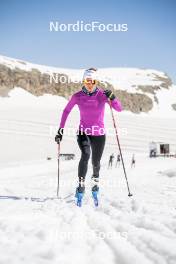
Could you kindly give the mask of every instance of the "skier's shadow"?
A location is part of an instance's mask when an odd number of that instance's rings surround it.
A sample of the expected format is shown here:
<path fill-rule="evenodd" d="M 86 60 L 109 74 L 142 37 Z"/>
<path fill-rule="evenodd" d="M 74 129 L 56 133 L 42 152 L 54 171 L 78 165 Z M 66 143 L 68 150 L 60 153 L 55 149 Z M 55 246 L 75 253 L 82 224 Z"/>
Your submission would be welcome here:
<path fill-rule="evenodd" d="M 47 197 L 43 198 L 35 197 L 28 197 L 20 196 L 4 195 L 0 195 L 0 200 L 5 200 L 3 199 L 12 200 L 22 200 L 29 201 L 40 202 L 44 202 L 48 200 L 55 200 L 59 198 L 55 197 Z"/>
<path fill-rule="evenodd" d="M 63 198 L 65 200 L 66 203 L 72 203 L 75 202 L 75 199 L 68 199 L 68 198 L 71 198 L 74 197 L 74 193 L 72 193 Z M 68 199 L 68 200 L 67 199 Z"/>
<path fill-rule="evenodd" d="M 59 197 L 43 197 L 45 198 L 37 197 L 31 197 L 21 196 L 5 195 L 0 195 L 0 200 L 18 200 L 38 202 L 45 202 L 51 200 L 49 201 L 56 200 L 66 200 L 66 204 L 67 203 L 74 201 L 72 200 L 67 200 L 69 198 L 74 195 L 73 194 L 72 192 L 71 194 L 70 194 L 67 196 L 63 198 Z"/>

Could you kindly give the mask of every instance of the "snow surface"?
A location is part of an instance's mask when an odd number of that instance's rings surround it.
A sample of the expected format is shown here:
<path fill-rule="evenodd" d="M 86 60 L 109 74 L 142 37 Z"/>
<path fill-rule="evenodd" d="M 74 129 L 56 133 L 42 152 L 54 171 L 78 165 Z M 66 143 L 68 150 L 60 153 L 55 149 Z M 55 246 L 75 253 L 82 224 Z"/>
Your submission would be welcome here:
<path fill-rule="evenodd" d="M 61 263 L 66 264 L 82 263 L 89 264 L 155 264 L 176 264 L 176 253 L 175 249 L 176 241 L 176 173 L 175 158 L 164 158 L 148 159 L 149 142 L 154 140 L 170 143 L 173 153 L 176 149 L 176 123 L 173 118 L 155 117 L 151 115 L 137 115 L 126 113 L 115 114 L 120 132 L 120 140 L 130 186 L 133 197 L 129 198 L 123 173 L 122 167 L 118 168 L 107 169 L 109 154 L 118 152 L 114 136 L 108 137 L 102 161 L 100 188 L 100 204 L 98 208 L 94 207 L 90 192 L 91 162 L 89 164 L 89 168 L 86 180 L 86 191 L 82 209 L 75 206 L 74 194 L 77 183 L 77 167 L 80 155 L 75 136 L 64 136 L 61 146 L 61 153 L 69 152 L 76 153 L 76 159 L 72 161 L 60 160 L 60 199 L 56 199 L 57 179 L 57 147 L 53 139 L 66 100 L 60 97 L 47 95 L 36 97 L 19 88 L 15 88 L 10 94 L 8 98 L 0 98 L 0 143 L 1 147 L 0 168 L 0 263 L 27 264 Z M 66 125 L 76 127 L 79 117 L 77 108 L 70 115 Z M 112 127 L 110 112 L 107 106 L 105 119 L 106 127 Z M 133 152 L 135 153 L 136 161 L 136 167 L 131 170 L 130 165 Z M 121 132 L 122 127 L 126 133 Z M 46 159 L 51 156 L 51 160 Z"/>

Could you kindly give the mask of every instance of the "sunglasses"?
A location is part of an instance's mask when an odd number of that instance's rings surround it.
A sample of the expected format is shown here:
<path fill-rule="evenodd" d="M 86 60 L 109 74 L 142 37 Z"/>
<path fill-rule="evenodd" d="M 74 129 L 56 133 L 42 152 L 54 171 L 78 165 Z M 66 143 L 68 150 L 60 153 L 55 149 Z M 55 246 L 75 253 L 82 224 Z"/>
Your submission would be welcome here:
<path fill-rule="evenodd" d="M 89 80 L 85 79 L 83 82 L 86 84 L 96 84 L 96 80 Z"/>

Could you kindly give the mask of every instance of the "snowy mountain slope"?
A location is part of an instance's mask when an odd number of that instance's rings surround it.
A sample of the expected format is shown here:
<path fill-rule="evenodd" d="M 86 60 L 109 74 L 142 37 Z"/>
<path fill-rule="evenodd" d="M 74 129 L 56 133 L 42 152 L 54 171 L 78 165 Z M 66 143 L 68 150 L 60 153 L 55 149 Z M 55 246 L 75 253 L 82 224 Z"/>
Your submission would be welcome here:
<path fill-rule="evenodd" d="M 97 78 L 103 83 L 107 82 L 114 87 L 124 104 L 124 108 L 135 113 L 146 112 L 163 115 L 164 113 L 175 116 L 175 111 L 172 105 L 176 104 L 175 97 L 176 99 L 176 87 L 173 85 L 171 80 L 165 73 L 151 69 L 119 68 L 109 68 L 105 69 L 99 69 Z M 56 94 L 61 93 L 59 94 L 68 98 L 78 87 L 73 85 L 75 81 L 77 82 L 82 80 L 83 70 L 65 69 L 40 65 L 30 63 L 23 61 L 2 56 L 0 56 L 0 86 L 2 94 L 11 87 L 14 87 L 14 82 L 16 82 L 16 86 L 22 87 L 28 91 L 36 95 L 40 95 L 46 93 Z M 54 75 L 59 73 L 62 77 L 64 73 L 64 80 L 71 85 L 62 91 L 61 87 L 49 82 L 49 76 Z M 15 72 L 10 72 L 6 69 L 12 69 Z M 26 72 L 30 73 L 30 75 L 26 75 Z M 8 74 L 11 76 L 9 80 Z M 73 92 L 69 90 L 73 88 Z M 15 75 L 14 79 L 11 77 Z M 38 74 L 43 74 L 43 78 L 41 75 Z M 68 84 L 66 83 L 61 86 Z"/>
<path fill-rule="evenodd" d="M 141 85 L 157 85 L 159 86 L 162 82 L 162 80 L 157 79 L 157 76 L 161 78 L 167 78 L 165 73 L 155 70 L 149 69 L 127 68 L 102 68 L 104 69 L 99 69 L 97 77 L 103 81 L 107 81 L 113 84 L 116 88 L 121 89 L 128 90 L 131 92 L 135 92 L 136 90 L 134 86 Z M 34 69 L 38 69 L 42 73 L 63 73 L 69 75 L 72 80 L 76 80 L 81 81 L 83 75 L 84 69 L 72 69 L 58 68 L 49 66 L 39 65 L 7 57 L 3 56 L 0 56 L 0 63 L 13 69 L 18 68 L 22 70 L 28 71 Z"/>

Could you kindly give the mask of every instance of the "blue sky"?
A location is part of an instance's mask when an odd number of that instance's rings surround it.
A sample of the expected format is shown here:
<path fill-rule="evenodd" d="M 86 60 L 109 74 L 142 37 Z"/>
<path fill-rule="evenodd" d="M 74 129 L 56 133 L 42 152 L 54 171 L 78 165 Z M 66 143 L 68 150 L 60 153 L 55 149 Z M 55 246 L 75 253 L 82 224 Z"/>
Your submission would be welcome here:
<path fill-rule="evenodd" d="M 26 1 L 18 0 L 0 0 L 0 54 L 28 61 L 35 63 L 61 67 L 74 68 L 86 68 L 91 66 L 98 67 L 128 67 L 151 68 L 161 70 L 169 74 L 176 83 L 176 1 L 172 0 L 133 0 L 83 1 L 35 0 Z M 49 32 L 49 21 L 58 21 L 61 23 L 74 23 L 78 20 L 83 20 L 84 22 L 99 21 L 102 23 L 128 23 L 128 32 Z"/>

